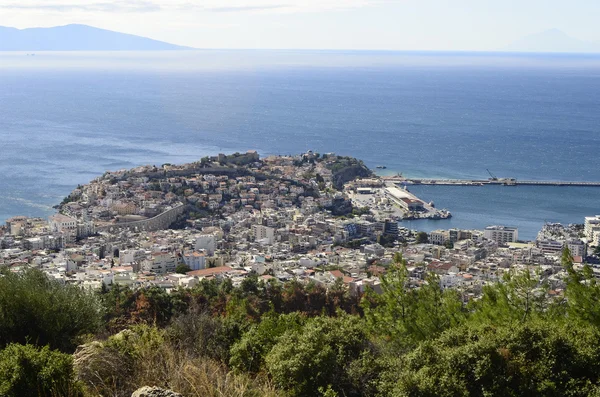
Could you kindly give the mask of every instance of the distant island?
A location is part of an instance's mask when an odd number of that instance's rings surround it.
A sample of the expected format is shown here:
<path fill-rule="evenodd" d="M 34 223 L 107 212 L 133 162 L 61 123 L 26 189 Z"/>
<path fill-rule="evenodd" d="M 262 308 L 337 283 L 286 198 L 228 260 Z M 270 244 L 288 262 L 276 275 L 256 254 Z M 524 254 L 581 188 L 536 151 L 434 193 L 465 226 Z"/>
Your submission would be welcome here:
<path fill-rule="evenodd" d="M 185 47 L 134 35 L 117 32 L 79 24 L 72 24 L 64 26 L 41 28 L 18 29 L 9 27 L 0 27 L 0 51 L 148 51 L 179 50 L 192 49 L 189 47 Z"/>
<path fill-rule="evenodd" d="M 571 37 L 564 32 L 558 29 L 550 29 L 545 31 L 520 38 L 504 49 L 505 51 L 526 52 L 547 52 L 570 53 L 600 53 L 600 42 L 590 42 Z"/>

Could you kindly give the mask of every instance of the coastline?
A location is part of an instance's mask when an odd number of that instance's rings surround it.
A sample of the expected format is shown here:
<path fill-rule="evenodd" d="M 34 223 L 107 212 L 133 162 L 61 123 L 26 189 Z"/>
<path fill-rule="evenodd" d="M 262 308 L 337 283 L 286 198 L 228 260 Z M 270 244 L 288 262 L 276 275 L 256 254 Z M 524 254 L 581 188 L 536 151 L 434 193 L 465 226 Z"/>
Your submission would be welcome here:
<path fill-rule="evenodd" d="M 492 224 L 503 224 L 517 226 L 525 239 L 533 239 L 545 222 L 554 222 L 566 224 L 581 223 L 583 217 L 592 215 L 597 188 L 560 186 L 502 186 L 498 185 L 474 186 L 430 185 L 408 185 L 409 191 L 425 202 L 434 201 L 437 208 L 448 208 L 452 214 L 452 219 L 433 220 L 429 219 L 408 219 L 400 221 L 402 226 L 428 232 L 438 229 L 460 228 L 465 229 L 481 229 Z M 1 223 L 14 216 L 23 215 L 46 218 L 56 212 L 51 206 L 42 203 L 28 202 L 26 206 L 20 208 L 33 208 L 33 210 L 10 213 Z M 589 202 L 589 210 L 585 209 L 586 205 L 578 205 L 579 211 L 577 215 L 565 211 L 571 204 L 560 198 L 565 191 L 572 192 L 584 203 Z M 510 202 L 529 203 L 528 217 L 511 216 Z M 370 170 L 376 175 L 383 177 L 399 174 L 392 169 L 380 170 L 375 168 Z M 12 201 L 23 202 L 29 200 L 13 197 Z M 496 201 L 496 206 L 489 202 L 492 198 Z M 541 201 L 535 199 L 544 197 L 549 198 Z M 57 199 L 52 205 L 59 204 Z"/>

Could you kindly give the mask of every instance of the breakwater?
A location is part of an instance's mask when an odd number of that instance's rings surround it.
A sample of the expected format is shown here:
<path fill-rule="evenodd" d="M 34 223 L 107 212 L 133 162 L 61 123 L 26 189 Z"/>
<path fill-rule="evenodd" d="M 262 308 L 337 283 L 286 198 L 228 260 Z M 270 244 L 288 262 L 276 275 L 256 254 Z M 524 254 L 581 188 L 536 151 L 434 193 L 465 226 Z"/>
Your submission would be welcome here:
<path fill-rule="evenodd" d="M 417 179 L 412 178 L 390 177 L 383 177 L 386 181 L 399 184 L 414 185 L 432 185 L 455 186 L 476 186 L 493 185 L 516 186 L 522 185 L 535 186 L 569 186 L 592 187 L 600 187 L 600 181 L 546 181 L 524 180 L 519 180 L 511 178 L 500 178 L 495 180 L 459 179 L 428 179 L 423 178 Z"/>

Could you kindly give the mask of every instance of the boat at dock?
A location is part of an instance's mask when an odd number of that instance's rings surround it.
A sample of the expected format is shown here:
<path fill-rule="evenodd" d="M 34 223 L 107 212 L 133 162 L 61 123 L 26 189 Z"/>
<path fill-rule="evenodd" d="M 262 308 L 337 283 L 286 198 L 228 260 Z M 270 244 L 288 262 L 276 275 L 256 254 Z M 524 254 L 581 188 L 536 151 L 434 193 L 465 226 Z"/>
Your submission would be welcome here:
<path fill-rule="evenodd" d="M 448 219 L 452 217 L 452 215 L 449 210 L 443 209 L 442 210 L 438 210 L 426 217 L 429 219 L 435 220 Z"/>

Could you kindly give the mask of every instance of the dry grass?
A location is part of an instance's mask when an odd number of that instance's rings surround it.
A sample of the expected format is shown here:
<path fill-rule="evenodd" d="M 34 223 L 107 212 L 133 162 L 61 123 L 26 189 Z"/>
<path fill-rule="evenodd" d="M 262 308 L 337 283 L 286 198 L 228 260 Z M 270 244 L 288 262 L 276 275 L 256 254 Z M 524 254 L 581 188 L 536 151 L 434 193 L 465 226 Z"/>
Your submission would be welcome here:
<path fill-rule="evenodd" d="M 142 349 L 137 349 L 133 355 L 129 352 L 125 353 L 111 346 L 97 344 L 92 353 L 88 353 L 84 360 L 80 360 L 77 369 L 79 379 L 83 382 L 91 396 L 129 397 L 133 391 L 144 386 L 156 386 L 176 391 L 187 397 L 245 397 L 262 396 L 273 397 L 281 395 L 273 388 L 265 377 L 252 377 L 231 372 L 224 366 L 216 361 L 207 358 L 195 357 L 170 345 L 166 340 L 162 343 L 145 345 Z"/>
<path fill-rule="evenodd" d="M 209 397 L 232 396 L 276 396 L 279 394 L 263 379 L 253 379 L 246 375 L 234 374 L 219 364 L 211 360 L 194 359 L 179 357 L 175 355 L 167 358 L 162 378 L 168 387 L 181 393 L 186 396 L 205 396 Z M 156 374 L 149 370 L 149 377 L 144 382 L 150 382 Z"/>

